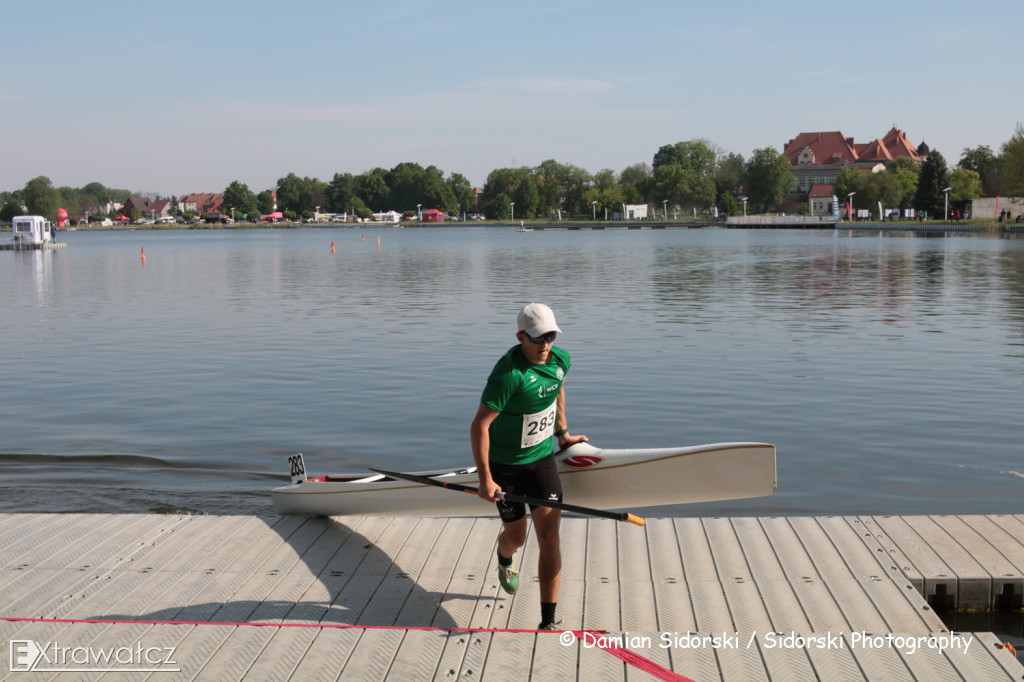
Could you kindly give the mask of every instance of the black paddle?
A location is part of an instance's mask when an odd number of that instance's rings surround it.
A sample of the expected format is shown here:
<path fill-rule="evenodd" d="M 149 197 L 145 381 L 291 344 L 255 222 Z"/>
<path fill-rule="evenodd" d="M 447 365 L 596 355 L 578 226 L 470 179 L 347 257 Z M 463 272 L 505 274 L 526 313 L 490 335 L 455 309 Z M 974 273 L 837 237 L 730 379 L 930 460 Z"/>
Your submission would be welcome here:
<path fill-rule="evenodd" d="M 496 497 L 503 500 L 553 508 L 593 516 L 632 523 L 641 526 L 645 525 L 645 519 L 626 512 L 618 513 L 547 500 L 523 496 L 509 493 L 499 492 Z M 478 494 L 478 488 L 432 478 L 427 476 L 395 472 L 370 468 L 373 472 L 397 479 L 426 484 L 475 495 Z"/>

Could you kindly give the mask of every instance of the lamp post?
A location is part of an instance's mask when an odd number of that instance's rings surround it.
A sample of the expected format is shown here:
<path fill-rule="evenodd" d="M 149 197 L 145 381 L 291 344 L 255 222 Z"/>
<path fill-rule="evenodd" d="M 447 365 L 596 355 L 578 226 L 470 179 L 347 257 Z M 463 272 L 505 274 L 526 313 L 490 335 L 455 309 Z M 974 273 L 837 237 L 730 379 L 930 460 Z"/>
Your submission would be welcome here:
<path fill-rule="evenodd" d="M 596 222 L 596 201 L 592 201 L 593 217 L 593 218 Z"/>
<path fill-rule="evenodd" d="M 663 214 L 666 221 L 667 221 L 667 200 L 663 200 Z"/>
<path fill-rule="evenodd" d="M 743 204 L 743 214 L 745 218 L 747 215 L 747 205 L 748 197 L 746 196 L 742 196 L 742 195 L 738 197 L 739 199 Z"/>
<path fill-rule="evenodd" d="M 514 210 L 515 202 L 510 202 L 511 216 L 511 220 L 514 221 Z"/>
<path fill-rule="evenodd" d="M 422 221 L 421 204 L 417 204 L 417 221 L 420 222 Z"/>
<path fill-rule="evenodd" d="M 944 221 L 948 222 L 948 213 L 949 193 L 952 188 L 948 187 L 942 190 L 945 196 Z"/>
<path fill-rule="evenodd" d="M 852 209 L 853 211 L 852 202 L 852 197 L 857 193 L 855 191 L 848 193 L 848 219 L 852 220 L 853 216 Z"/>

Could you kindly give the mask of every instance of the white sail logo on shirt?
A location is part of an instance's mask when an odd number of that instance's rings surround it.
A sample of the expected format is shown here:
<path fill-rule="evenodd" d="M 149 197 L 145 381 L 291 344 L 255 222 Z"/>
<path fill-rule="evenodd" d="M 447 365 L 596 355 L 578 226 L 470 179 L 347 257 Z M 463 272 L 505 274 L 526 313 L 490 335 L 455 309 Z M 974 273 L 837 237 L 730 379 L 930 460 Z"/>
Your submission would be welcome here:
<path fill-rule="evenodd" d="M 542 385 L 538 387 L 538 397 L 542 398 L 556 391 L 560 388 L 558 384 L 551 386 L 544 386 Z"/>

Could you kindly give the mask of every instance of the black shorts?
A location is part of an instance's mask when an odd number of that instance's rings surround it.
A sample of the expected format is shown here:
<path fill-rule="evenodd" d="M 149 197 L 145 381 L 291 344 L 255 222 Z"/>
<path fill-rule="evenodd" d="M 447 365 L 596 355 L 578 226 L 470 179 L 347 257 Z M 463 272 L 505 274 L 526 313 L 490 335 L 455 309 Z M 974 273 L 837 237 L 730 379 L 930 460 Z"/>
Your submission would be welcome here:
<path fill-rule="evenodd" d="M 492 478 L 501 488 L 503 492 L 553 501 L 562 502 L 562 488 L 553 454 L 540 460 L 524 465 L 514 465 L 491 463 L 490 468 Z M 517 502 L 500 501 L 496 503 L 501 519 L 506 522 L 517 521 L 525 516 L 525 504 Z M 531 512 L 537 506 L 530 504 Z"/>

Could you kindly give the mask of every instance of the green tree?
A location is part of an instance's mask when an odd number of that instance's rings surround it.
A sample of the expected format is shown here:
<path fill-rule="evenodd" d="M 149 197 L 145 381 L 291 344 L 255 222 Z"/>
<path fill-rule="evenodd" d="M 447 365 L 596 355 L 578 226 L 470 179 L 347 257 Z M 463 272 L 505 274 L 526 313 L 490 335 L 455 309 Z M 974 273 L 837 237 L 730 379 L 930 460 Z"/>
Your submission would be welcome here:
<path fill-rule="evenodd" d="M 302 182 L 300 178 L 294 173 L 290 173 L 277 181 L 276 190 L 279 206 L 282 210 L 295 211 L 301 210 Z"/>
<path fill-rule="evenodd" d="M 978 172 L 982 185 L 983 196 L 995 196 L 1001 193 L 1001 174 L 1002 164 L 1001 160 L 988 145 L 980 145 L 974 148 L 964 148 L 957 168 Z"/>
<path fill-rule="evenodd" d="M 422 209 L 430 208 L 430 202 L 423 196 L 424 170 L 418 163 L 404 162 L 397 165 L 386 174 L 385 181 L 389 189 L 392 207 L 396 210 L 404 212 L 414 212 L 418 204 L 422 205 Z"/>
<path fill-rule="evenodd" d="M 444 172 L 432 165 L 424 169 L 420 181 L 419 191 L 423 199 L 423 205 L 445 211 L 452 211 L 456 209 L 456 202 L 454 194 L 444 179 Z"/>
<path fill-rule="evenodd" d="M 731 193 L 723 193 L 719 195 L 717 206 L 720 212 L 729 215 L 736 215 L 741 211 L 736 195 L 730 192 Z"/>
<path fill-rule="evenodd" d="M 868 184 L 873 191 L 873 206 L 880 202 L 884 208 L 904 208 L 906 187 L 898 173 L 882 172 L 868 174 Z M 884 220 L 884 214 L 878 218 Z"/>
<path fill-rule="evenodd" d="M 653 157 L 654 197 L 655 202 L 667 200 L 675 206 L 707 208 L 714 202 L 717 196 L 715 177 L 717 154 L 708 140 L 695 139 L 687 142 L 679 142 L 672 145 L 663 145 Z"/>
<path fill-rule="evenodd" d="M 678 164 L 666 164 L 656 167 L 654 173 L 655 185 L 657 197 L 679 207 L 691 207 L 706 208 L 714 202 L 715 196 L 715 186 L 713 180 L 710 176 L 703 176 L 696 171 Z"/>
<path fill-rule="evenodd" d="M 1024 196 L 1024 124 L 1017 122 L 1014 136 L 1002 145 L 1002 191 L 1007 196 L 1019 197 Z"/>
<path fill-rule="evenodd" d="M 456 203 L 455 209 L 461 212 L 465 212 L 475 205 L 477 200 L 475 191 L 469 180 L 459 173 L 452 173 L 446 181 L 449 188 Z"/>
<path fill-rule="evenodd" d="M 23 214 L 22 206 L 20 201 L 12 196 L 10 196 L 5 201 L 2 208 L 0 208 L 0 222 L 5 224 L 12 223 L 13 218 Z"/>
<path fill-rule="evenodd" d="M 550 215 L 558 211 L 572 215 L 589 213 L 590 205 L 584 202 L 583 195 L 590 188 L 591 176 L 586 170 L 570 164 L 562 164 L 554 160 L 543 161 L 533 172 L 538 176 L 538 190 L 539 194 L 538 215 Z"/>
<path fill-rule="evenodd" d="M 726 195 L 737 196 L 743 183 L 746 169 L 746 163 L 741 154 L 730 153 L 719 158 L 715 170 L 714 179 L 717 193 L 719 197 Z M 721 199 L 719 203 L 721 209 Z"/>
<path fill-rule="evenodd" d="M 357 180 L 351 173 L 335 173 L 327 188 L 328 205 L 331 211 L 337 213 L 346 213 L 353 211 L 354 201 L 357 197 Z"/>
<path fill-rule="evenodd" d="M 979 172 L 962 168 L 958 168 L 949 173 L 949 185 L 952 189 L 950 195 L 950 200 L 965 201 L 975 199 L 982 196 L 983 187 Z"/>
<path fill-rule="evenodd" d="M 504 168 L 491 171 L 483 188 L 483 196 L 481 208 L 486 216 L 491 219 L 506 220 L 510 218 L 512 211 L 511 204 L 515 199 L 516 191 L 531 170 L 523 168 Z M 515 213 L 522 215 L 523 207 Z"/>
<path fill-rule="evenodd" d="M 716 162 L 716 154 L 707 140 L 699 139 L 694 139 L 687 142 L 678 142 L 672 145 L 663 145 L 655 154 L 653 160 L 653 166 L 655 173 L 660 166 L 677 165 L 695 172 L 702 177 L 714 177 Z"/>
<path fill-rule="evenodd" d="M 515 213 L 522 218 L 531 219 L 536 218 L 540 200 L 540 195 L 536 178 L 532 173 L 524 173 L 513 194 L 512 198 L 516 205 L 516 209 Z"/>
<path fill-rule="evenodd" d="M 246 184 L 239 181 L 234 181 L 223 191 L 223 202 L 220 210 L 222 214 L 233 215 L 237 219 L 251 219 L 257 217 L 259 213 L 259 209 L 256 195 L 250 190 Z"/>
<path fill-rule="evenodd" d="M 39 215 L 51 220 L 55 219 L 61 198 L 59 193 L 52 185 L 50 179 L 44 176 L 39 176 L 27 182 L 22 194 L 22 197 L 30 215 Z"/>
<path fill-rule="evenodd" d="M 595 175 L 592 187 L 585 192 L 583 198 L 584 203 L 591 206 L 591 218 L 596 214 L 597 219 L 603 219 L 606 213 L 610 216 L 617 212 L 621 213 L 623 204 L 627 202 L 624 188 L 616 179 L 614 172 L 609 169 L 604 169 Z"/>
<path fill-rule="evenodd" d="M 653 189 L 653 171 L 647 163 L 639 163 L 628 167 L 619 174 L 618 181 L 624 195 L 624 202 L 630 204 L 640 204 L 649 203 L 652 198 L 651 194 Z"/>
<path fill-rule="evenodd" d="M 753 205 L 760 207 L 761 211 L 766 211 L 781 203 L 790 189 L 796 184 L 788 158 L 773 148 L 766 147 L 754 151 L 746 166 L 745 183 L 748 196 Z"/>
<path fill-rule="evenodd" d="M 562 182 L 569 174 L 569 168 L 551 159 L 541 163 L 535 170 L 538 176 L 539 205 L 537 210 L 543 215 L 551 215 L 564 207 L 565 197 L 565 189 Z"/>
<path fill-rule="evenodd" d="M 850 193 L 859 191 L 859 176 L 862 174 L 850 167 L 845 167 L 840 170 L 833 182 L 833 193 L 842 201 L 847 201 L 847 197 Z"/>
<path fill-rule="evenodd" d="M 389 209 L 390 194 L 388 184 L 385 179 L 387 171 L 378 167 L 359 175 L 356 182 L 357 196 L 363 201 L 365 205 L 373 211 L 379 212 Z"/>
<path fill-rule="evenodd" d="M 91 182 L 82 187 L 81 191 L 93 197 L 97 203 L 107 203 L 115 200 L 114 190 L 109 189 L 99 182 Z"/>
<path fill-rule="evenodd" d="M 847 167 L 842 169 L 833 184 L 833 192 L 841 202 L 852 202 L 854 210 L 861 209 L 869 210 L 873 215 L 877 210 L 877 204 L 881 199 L 884 189 L 876 178 L 880 173 L 867 173 Z M 849 197 L 850 193 L 856 194 L 853 198 Z M 840 212 L 845 216 L 845 209 Z M 883 202 L 887 206 L 891 205 L 887 202 Z"/>
<path fill-rule="evenodd" d="M 257 204 L 258 210 L 261 215 L 266 215 L 272 213 L 274 210 L 274 198 L 273 193 L 269 190 L 264 190 L 257 195 Z"/>
<path fill-rule="evenodd" d="M 899 189 L 899 199 L 890 205 L 894 207 L 908 208 L 913 206 L 920 172 L 920 163 L 905 157 L 900 157 L 886 164 L 885 174 L 894 178 Z"/>
<path fill-rule="evenodd" d="M 299 178 L 293 172 L 285 177 L 278 180 L 277 187 L 278 204 L 281 210 L 290 210 L 297 214 L 311 214 L 319 206 L 322 211 L 328 208 L 327 184 L 314 178 L 307 177 Z"/>
<path fill-rule="evenodd" d="M 914 201 L 914 205 L 918 210 L 927 212 L 933 218 L 943 215 L 945 196 L 943 190 L 949 186 L 949 174 L 945 159 L 941 153 L 936 150 L 932 150 L 927 158 L 922 164 Z"/>

